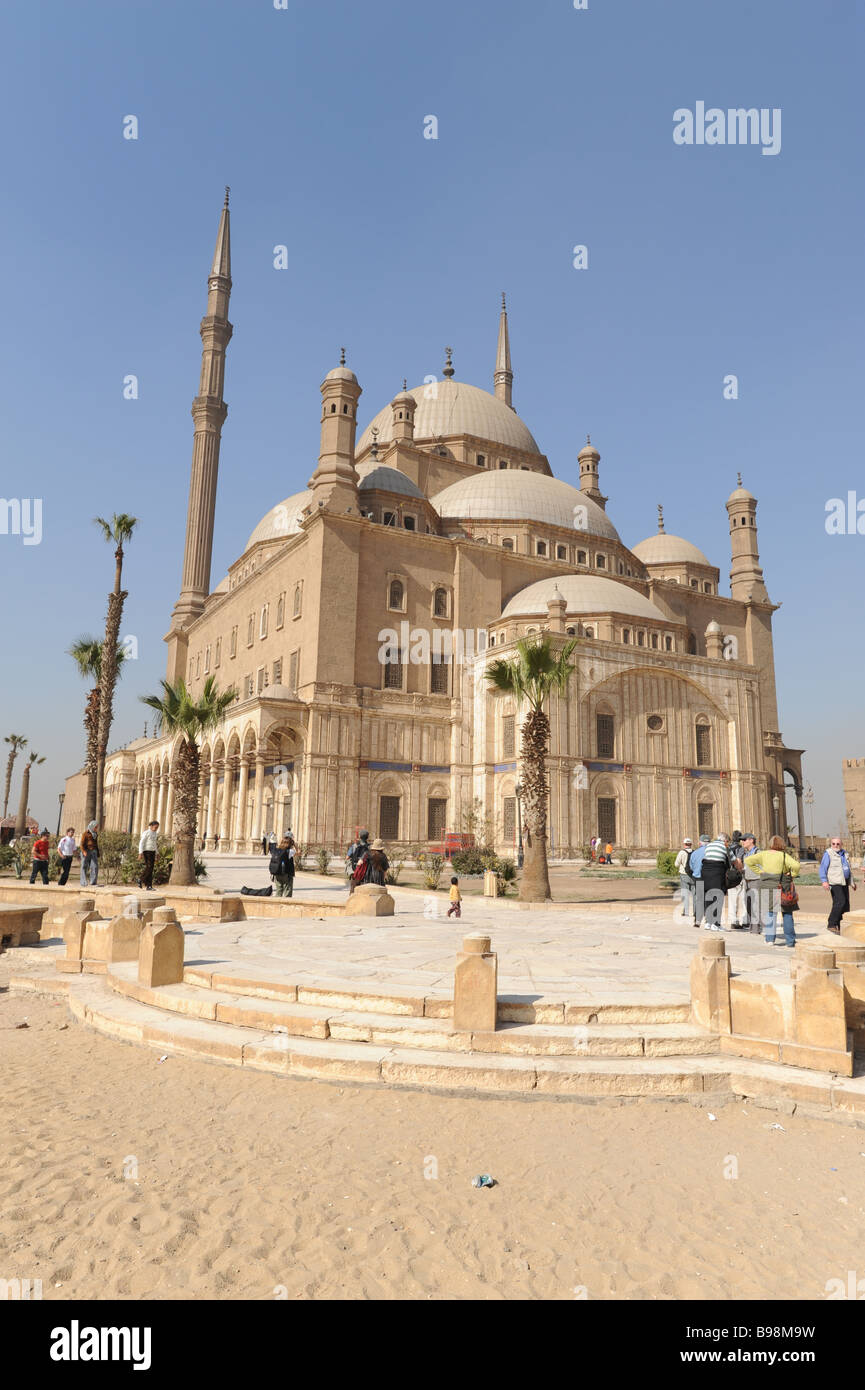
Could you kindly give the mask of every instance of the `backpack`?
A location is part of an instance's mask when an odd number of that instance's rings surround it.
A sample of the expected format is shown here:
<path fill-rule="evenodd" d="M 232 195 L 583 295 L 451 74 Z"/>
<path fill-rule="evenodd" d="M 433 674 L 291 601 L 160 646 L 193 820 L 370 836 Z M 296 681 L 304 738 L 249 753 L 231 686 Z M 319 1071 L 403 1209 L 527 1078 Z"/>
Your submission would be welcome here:
<path fill-rule="evenodd" d="M 684 867 L 685 876 L 693 877 L 691 869 L 691 858 L 693 851 L 688 851 Z"/>
<path fill-rule="evenodd" d="M 282 872 L 282 851 L 276 848 L 271 851 L 269 863 L 269 871 L 272 876 L 276 876 Z"/>
<path fill-rule="evenodd" d="M 353 883 L 359 884 L 364 881 L 367 870 L 368 862 L 365 857 L 365 850 L 364 855 L 358 859 L 352 873 L 351 878 Z"/>
<path fill-rule="evenodd" d="M 348 858 L 353 870 L 357 868 L 359 861 L 366 852 L 368 848 L 368 842 L 359 841 L 351 846 L 348 854 Z"/>

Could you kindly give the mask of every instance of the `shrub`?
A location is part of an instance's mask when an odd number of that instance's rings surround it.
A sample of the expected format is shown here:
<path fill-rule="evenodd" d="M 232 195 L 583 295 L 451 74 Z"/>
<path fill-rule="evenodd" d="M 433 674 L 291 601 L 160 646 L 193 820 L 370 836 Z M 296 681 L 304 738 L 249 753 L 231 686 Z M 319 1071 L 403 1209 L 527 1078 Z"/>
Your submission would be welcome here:
<path fill-rule="evenodd" d="M 515 884 L 517 877 L 517 868 L 512 858 L 503 857 L 498 860 L 496 871 L 497 889 L 497 896 L 506 896 L 510 889 Z"/>
<path fill-rule="evenodd" d="M 676 853 L 671 850 L 659 850 L 657 854 L 656 864 L 658 872 L 663 876 L 670 877 L 675 876 L 675 863 Z"/>
<path fill-rule="evenodd" d="M 138 837 L 126 836 L 129 843 L 115 876 L 110 878 L 103 878 L 102 872 L 103 862 L 100 857 L 100 880 L 104 882 L 130 884 L 138 884 L 144 863 L 138 859 Z M 153 882 L 154 886 L 165 886 L 169 880 L 173 861 L 174 847 L 173 840 L 161 839 L 158 845 L 154 867 Z M 197 881 L 207 876 L 206 863 L 201 859 L 194 856 L 193 863 L 194 873 Z M 102 840 L 100 836 L 100 850 L 102 845 Z"/>
<path fill-rule="evenodd" d="M 441 854 L 422 852 L 419 858 L 419 866 L 422 870 L 424 887 L 434 890 L 438 888 L 445 862 Z"/>
<path fill-rule="evenodd" d="M 453 852 L 452 865 L 454 874 L 461 876 L 478 876 L 490 867 L 490 857 L 495 858 L 491 851 L 481 849 L 476 846 Z"/>
<path fill-rule="evenodd" d="M 592 862 L 592 848 L 590 844 L 586 843 L 581 846 L 581 855 L 586 862 Z"/>
<path fill-rule="evenodd" d="M 323 875 L 328 875 L 331 855 L 327 847 L 323 846 L 316 851 L 316 860 L 318 872 Z"/>
<path fill-rule="evenodd" d="M 395 885 L 398 883 L 405 861 L 405 855 L 394 858 L 390 863 L 390 866 L 385 875 L 386 884 Z"/>
<path fill-rule="evenodd" d="M 619 854 L 619 861 L 623 866 L 627 866 L 629 864 L 631 856 L 629 848 L 623 848 Z"/>

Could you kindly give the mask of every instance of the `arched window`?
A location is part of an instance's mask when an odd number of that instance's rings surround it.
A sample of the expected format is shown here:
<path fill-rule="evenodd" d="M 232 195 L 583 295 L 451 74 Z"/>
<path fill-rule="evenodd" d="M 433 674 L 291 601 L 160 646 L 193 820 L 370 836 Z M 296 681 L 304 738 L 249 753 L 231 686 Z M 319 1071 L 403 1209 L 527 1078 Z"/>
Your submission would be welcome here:
<path fill-rule="evenodd" d="M 595 561 L 596 568 L 603 570 L 606 569 L 606 556 L 602 554 L 596 554 Z"/>
<path fill-rule="evenodd" d="M 389 588 L 389 606 L 391 609 L 402 610 L 404 597 L 404 586 L 400 580 L 396 579 L 391 581 Z"/>
<path fill-rule="evenodd" d="M 301 615 L 302 609 L 302 583 L 298 583 L 295 588 L 293 600 L 293 617 L 297 617 Z"/>
<path fill-rule="evenodd" d="M 657 633 L 651 633 L 651 647 L 654 649 L 658 649 L 659 645 L 659 638 Z"/>
<path fill-rule="evenodd" d="M 263 639 L 267 637 L 268 629 L 269 605 L 265 605 L 261 608 L 259 628 L 259 638 Z"/>
<path fill-rule="evenodd" d="M 583 565 L 587 565 L 587 552 L 584 550 L 577 550 L 577 563 Z"/>
<path fill-rule="evenodd" d="M 276 625 L 277 629 L 282 628 L 284 621 L 285 599 L 285 594 L 281 594 L 278 599 L 276 621 Z"/>
<path fill-rule="evenodd" d="M 562 544 L 558 544 L 556 548 L 556 557 L 558 560 L 565 561 L 567 560 L 567 547 Z"/>
<path fill-rule="evenodd" d="M 597 758 L 614 758 L 615 728 L 615 723 L 613 714 L 597 714 L 596 719 Z"/>
<path fill-rule="evenodd" d="M 254 615 L 250 614 L 248 619 L 247 642 L 247 646 L 252 646 L 254 639 Z"/>
<path fill-rule="evenodd" d="M 665 651 L 670 652 L 673 650 L 673 640 L 671 636 L 665 636 Z"/>
<path fill-rule="evenodd" d="M 434 605 L 433 609 L 435 617 L 446 618 L 448 615 L 448 598 L 447 591 L 443 588 L 437 588 L 434 593 Z"/>

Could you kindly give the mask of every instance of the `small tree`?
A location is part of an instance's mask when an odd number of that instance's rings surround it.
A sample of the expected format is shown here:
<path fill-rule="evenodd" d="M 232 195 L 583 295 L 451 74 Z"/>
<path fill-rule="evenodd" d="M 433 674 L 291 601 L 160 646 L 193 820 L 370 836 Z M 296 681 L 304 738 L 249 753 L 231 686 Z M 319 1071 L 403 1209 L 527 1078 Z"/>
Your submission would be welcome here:
<path fill-rule="evenodd" d="M 214 677 L 210 675 L 205 682 L 201 695 L 197 701 L 193 699 L 182 678 L 174 686 L 162 680 L 163 695 L 141 697 L 142 702 L 156 712 L 159 729 L 171 736 L 179 736 L 172 765 L 172 777 L 175 789 L 174 808 L 174 854 L 169 882 L 174 886 L 191 886 L 196 882 L 194 860 L 197 829 L 200 758 L 199 739 L 222 722 L 225 713 L 238 694 L 234 688 L 219 693 Z"/>
<path fill-rule="evenodd" d="M 578 639 L 568 639 L 560 649 L 554 650 L 550 634 L 538 638 L 517 640 L 515 657 L 493 661 L 485 672 L 486 679 L 494 688 L 513 697 L 517 705 L 528 705 L 528 712 L 522 726 L 520 754 L 524 827 L 524 868 L 519 892 L 520 900 L 536 902 L 551 899 L 547 858 L 547 817 L 549 790 L 547 782 L 546 761 L 551 725 L 543 707 L 553 692 L 563 693 L 575 668 L 570 659 Z"/>
<path fill-rule="evenodd" d="M 84 820 L 86 825 L 97 818 L 97 790 L 99 735 L 99 717 L 101 693 L 102 642 L 91 636 L 83 636 L 75 640 L 67 653 L 72 657 L 82 678 L 92 682 L 85 705 L 84 724 L 86 736 L 86 754 L 85 767 L 87 775 Z M 126 656 L 124 647 L 118 643 L 116 657 L 116 667 L 119 674 Z"/>

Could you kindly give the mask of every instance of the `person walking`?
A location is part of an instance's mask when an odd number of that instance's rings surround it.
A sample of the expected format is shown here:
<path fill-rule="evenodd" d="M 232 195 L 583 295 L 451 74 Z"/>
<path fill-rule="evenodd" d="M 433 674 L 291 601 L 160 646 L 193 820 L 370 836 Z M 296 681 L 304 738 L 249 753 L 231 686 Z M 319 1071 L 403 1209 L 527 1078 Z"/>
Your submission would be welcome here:
<path fill-rule="evenodd" d="M 98 877 L 99 855 L 97 821 L 91 821 L 83 835 L 80 846 L 81 858 L 80 883 L 82 887 L 96 886 Z"/>
<path fill-rule="evenodd" d="M 271 872 L 276 884 L 276 897 L 293 897 L 293 883 L 295 872 L 295 844 L 292 836 L 288 835 L 282 838 L 276 851 L 271 857 Z M 274 873 L 274 863 L 276 870 Z"/>
<path fill-rule="evenodd" d="M 48 868 L 50 853 L 50 844 L 49 833 L 47 829 L 43 829 L 40 835 L 33 841 L 30 884 L 34 883 L 38 874 L 41 878 L 44 885 L 48 886 Z"/>
<path fill-rule="evenodd" d="M 151 892 L 153 888 L 153 876 L 158 845 L 158 834 L 159 822 L 155 820 L 149 823 L 148 827 L 142 834 L 139 841 L 138 854 L 139 862 L 144 864 L 144 868 L 140 872 L 137 886 Z"/>
<path fill-rule="evenodd" d="M 766 915 L 764 938 L 767 945 L 774 945 L 776 937 L 776 914 L 780 909 L 784 933 L 784 945 L 793 948 L 796 943 L 793 913 L 798 905 L 798 900 L 792 881 L 800 872 L 800 863 L 785 851 L 784 842 L 779 836 L 773 836 L 767 850 L 757 852 L 749 858 L 749 868 L 760 874 L 760 886 L 761 902 L 772 904 Z M 776 893 L 780 896 L 777 906 L 775 901 Z"/>
<path fill-rule="evenodd" d="M 694 880 L 691 874 L 690 865 L 693 842 L 690 838 L 685 838 L 682 842 L 682 847 L 677 854 L 674 867 L 680 878 L 681 908 L 683 918 L 688 917 L 695 918 L 695 903 Z M 693 925 L 698 925 L 694 919 Z"/>
<path fill-rule="evenodd" d="M 448 918 L 452 915 L 457 918 L 461 918 L 461 896 L 458 878 L 454 875 L 451 879 L 451 885 L 449 894 L 450 904 L 447 913 Z"/>
<path fill-rule="evenodd" d="M 856 891 L 857 886 L 853 872 L 840 838 L 835 837 L 831 839 L 829 848 L 824 852 L 819 868 L 819 872 L 823 888 L 831 894 L 831 908 L 826 929 L 834 934 L 841 935 L 841 920 L 850 909 L 850 888 Z"/>
<path fill-rule="evenodd" d="M 267 832 L 263 833 L 261 838 L 262 854 L 267 856 L 268 852 L 268 841 Z"/>
<path fill-rule="evenodd" d="M 275 831 L 271 831 L 268 840 L 268 848 L 271 856 L 278 847 L 278 840 Z"/>
<path fill-rule="evenodd" d="M 57 847 L 60 860 L 60 875 L 58 881 L 60 887 L 67 883 L 73 858 L 77 849 L 74 827 L 69 827 L 64 836 L 60 840 Z"/>
<path fill-rule="evenodd" d="M 740 861 L 734 860 L 730 847 L 731 841 L 729 834 L 721 834 L 707 844 L 702 860 L 702 878 L 704 887 L 706 908 L 706 930 L 722 931 L 721 920 L 725 899 L 733 872 L 741 873 Z"/>

